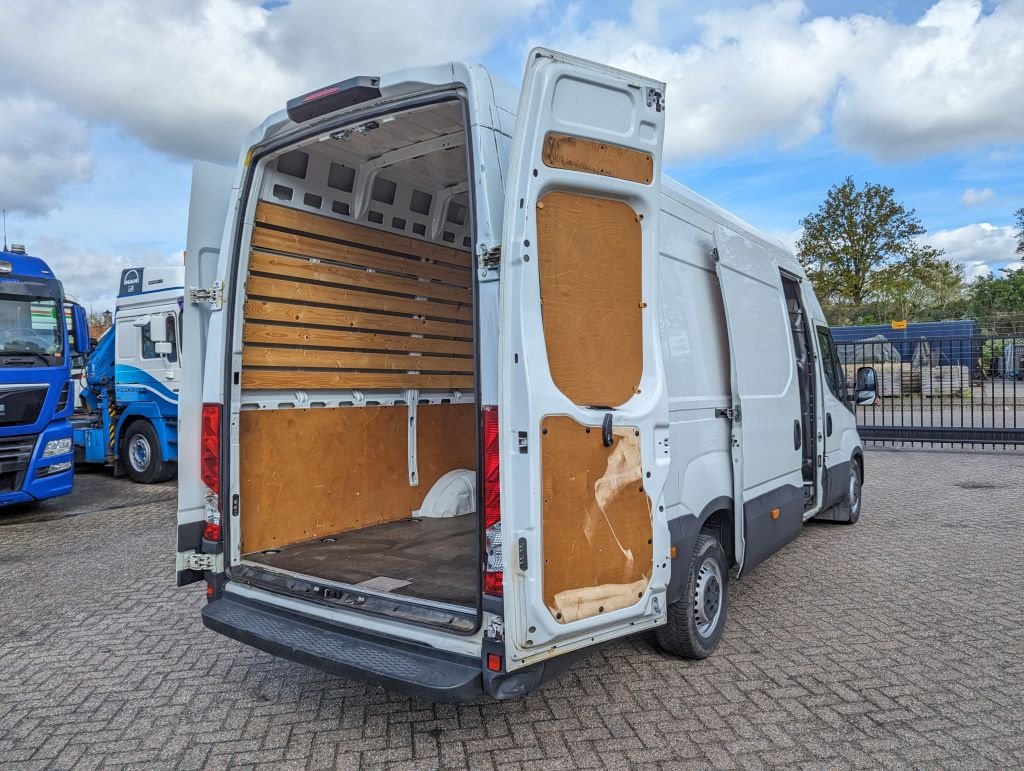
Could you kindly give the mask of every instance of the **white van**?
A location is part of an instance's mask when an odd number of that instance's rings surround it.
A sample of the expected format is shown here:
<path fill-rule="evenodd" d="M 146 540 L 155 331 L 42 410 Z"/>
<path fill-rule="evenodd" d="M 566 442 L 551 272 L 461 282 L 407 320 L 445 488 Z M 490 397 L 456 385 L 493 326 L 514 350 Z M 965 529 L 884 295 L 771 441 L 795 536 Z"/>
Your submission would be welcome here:
<path fill-rule="evenodd" d="M 479 66 L 460 63 L 345 81 L 292 100 L 248 137 L 236 172 L 198 164 L 189 216 L 180 422 L 178 584 L 207 581 L 206 626 L 276 655 L 436 700 L 525 695 L 596 644 L 653 629 L 665 650 L 694 659 L 708 656 L 720 640 L 728 611 L 730 570 L 741 576 L 793 539 L 811 516 L 855 523 L 859 515 L 863 453 L 826 320 L 800 265 L 782 246 L 660 173 L 666 103 L 663 83 L 539 48 L 530 54 L 520 95 Z M 863 371 L 858 399 L 873 399 L 873 371 Z"/>

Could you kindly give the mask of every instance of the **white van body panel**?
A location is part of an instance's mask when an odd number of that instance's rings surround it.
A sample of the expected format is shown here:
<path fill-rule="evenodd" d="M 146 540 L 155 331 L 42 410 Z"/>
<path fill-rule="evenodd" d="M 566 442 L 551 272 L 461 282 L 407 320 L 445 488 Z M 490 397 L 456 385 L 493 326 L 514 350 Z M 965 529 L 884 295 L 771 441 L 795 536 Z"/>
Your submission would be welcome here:
<path fill-rule="evenodd" d="M 179 394 L 179 447 L 178 508 L 179 548 L 177 570 L 183 569 L 180 533 L 182 527 L 201 527 L 204 520 L 204 492 L 200 477 L 200 424 L 205 381 L 219 381 L 220 361 L 206 357 L 209 338 L 209 322 L 212 315 L 220 315 L 210 306 L 189 302 L 188 291 L 192 288 L 211 288 L 224 277 L 220 256 L 225 248 L 229 230 L 225 227 L 229 209 L 236 199 L 241 170 L 198 161 L 193 169 L 184 276 L 185 301 L 182 309 L 181 382 Z"/>

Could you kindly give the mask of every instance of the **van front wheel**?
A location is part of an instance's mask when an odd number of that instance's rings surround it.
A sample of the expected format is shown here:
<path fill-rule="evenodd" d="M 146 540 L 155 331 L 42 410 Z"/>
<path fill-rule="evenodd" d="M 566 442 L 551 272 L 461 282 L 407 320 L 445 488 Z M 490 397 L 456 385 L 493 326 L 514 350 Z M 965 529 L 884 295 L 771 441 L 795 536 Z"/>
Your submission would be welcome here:
<path fill-rule="evenodd" d="M 138 420 L 130 425 L 123 440 L 121 457 L 125 468 L 130 478 L 137 483 L 150 484 L 167 480 L 168 463 L 163 460 L 159 439 L 154 428 L 146 420 Z"/>
<path fill-rule="evenodd" d="M 669 653 L 691 659 L 704 659 L 712 653 L 721 639 L 728 613 L 729 585 L 728 561 L 719 540 L 709 535 L 702 534 L 697 537 L 683 595 L 667 608 L 667 623 L 657 629 L 656 636 L 660 647 Z"/>

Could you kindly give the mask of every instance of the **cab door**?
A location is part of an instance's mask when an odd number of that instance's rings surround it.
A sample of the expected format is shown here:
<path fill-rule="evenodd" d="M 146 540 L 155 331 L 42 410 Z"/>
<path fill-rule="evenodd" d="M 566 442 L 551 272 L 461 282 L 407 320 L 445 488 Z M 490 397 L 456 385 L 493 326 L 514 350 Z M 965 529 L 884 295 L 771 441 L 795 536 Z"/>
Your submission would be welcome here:
<path fill-rule="evenodd" d="M 736 558 L 742 575 L 795 538 L 802 528 L 804 507 L 802 451 L 792 429 L 801 419 L 800 391 L 792 349 L 788 314 L 777 262 L 766 248 L 736 232 L 715 226 L 716 267 L 726 312 L 730 348 L 732 407 L 721 416 L 731 421 Z"/>
<path fill-rule="evenodd" d="M 181 586 L 203 579 L 203 563 L 196 559 L 202 536 L 205 516 L 204 486 L 200 483 L 200 442 L 204 376 L 209 322 L 213 308 L 212 304 L 191 302 L 189 295 L 193 289 L 209 289 L 215 286 L 218 278 L 218 264 L 230 205 L 233 201 L 235 173 L 231 168 L 198 161 L 193 171 L 185 260 L 185 296 L 182 309 L 181 380 L 178 403 L 178 433 L 179 443 L 178 482 L 177 585 Z"/>
<path fill-rule="evenodd" d="M 505 575 L 506 665 L 509 669 L 654 625 L 664 615 L 669 553 L 663 495 L 669 470 L 668 407 L 658 336 L 657 280 L 660 173 L 664 123 L 664 84 L 542 48 L 529 54 L 519 107 L 506 192 L 501 271 L 501 311 L 499 440 Z"/>

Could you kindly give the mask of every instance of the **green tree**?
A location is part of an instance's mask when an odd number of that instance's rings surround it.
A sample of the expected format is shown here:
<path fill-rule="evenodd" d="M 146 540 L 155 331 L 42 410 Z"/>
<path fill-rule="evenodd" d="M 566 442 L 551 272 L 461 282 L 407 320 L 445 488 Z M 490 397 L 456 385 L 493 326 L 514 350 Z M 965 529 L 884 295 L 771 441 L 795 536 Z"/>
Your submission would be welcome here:
<path fill-rule="evenodd" d="M 1024 334 L 1024 267 L 1015 270 L 1001 269 L 1002 276 L 988 275 L 977 278 L 967 288 L 966 295 L 967 315 L 982 322 L 985 332 L 991 334 Z"/>
<path fill-rule="evenodd" d="M 1024 258 L 1024 206 L 1015 212 L 1017 232 L 1016 237 L 1017 239 L 1016 254 L 1020 255 L 1023 260 Z"/>
<path fill-rule="evenodd" d="M 859 190 L 850 176 L 844 182 L 831 188 L 820 208 L 800 221 L 804 232 L 797 244 L 798 255 L 822 302 L 835 320 L 844 323 L 915 317 L 934 303 L 948 304 L 960 298 L 963 282 L 963 268 L 941 259 L 942 251 L 921 243 L 920 238 L 926 232 L 915 212 L 896 200 L 893 188 L 868 182 Z"/>

